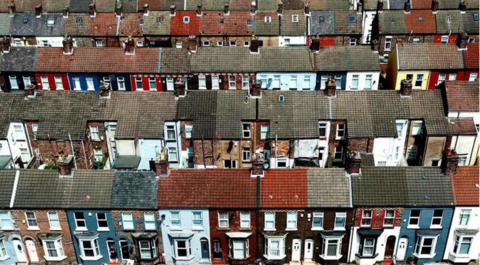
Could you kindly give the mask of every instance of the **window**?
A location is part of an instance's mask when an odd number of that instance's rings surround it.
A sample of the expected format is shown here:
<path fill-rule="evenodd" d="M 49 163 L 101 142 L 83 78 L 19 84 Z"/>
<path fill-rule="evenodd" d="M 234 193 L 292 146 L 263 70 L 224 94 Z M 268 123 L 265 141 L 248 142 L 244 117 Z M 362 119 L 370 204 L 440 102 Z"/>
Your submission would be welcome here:
<path fill-rule="evenodd" d="M 270 23 L 272 19 L 270 16 L 266 16 L 265 19 L 265 23 Z"/>
<path fill-rule="evenodd" d="M 47 76 L 43 76 L 39 77 L 41 78 L 42 89 L 45 90 L 49 90 L 50 88 L 48 78 Z M 24 81 L 25 85 L 28 85 L 25 83 Z M 25 78 L 24 79 L 25 81 Z"/>
<path fill-rule="evenodd" d="M 435 248 L 437 238 L 435 237 L 428 237 L 424 236 L 426 237 L 418 237 L 416 242 L 415 253 L 417 256 L 421 257 L 425 257 L 425 256 L 429 257 L 433 256 Z"/>
<path fill-rule="evenodd" d="M 357 39 L 353 38 L 350 38 L 349 41 L 349 46 L 356 46 L 357 44 Z"/>
<path fill-rule="evenodd" d="M 190 139 L 192 137 L 193 125 L 194 124 L 188 123 L 190 124 L 185 124 L 185 138 Z"/>
<path fill-rule="evenodd" d="M 345 137 L 345 132 L 346 124 L 342 123 L 338 123 L 337 125 L 336 136 L 337 139 L 341 139 Z"/>
<path fill-rule="evenodd" d="M 214 90 L 219 89 L 219 76 L 217 75 L 212 75 L 212 89 Z"/>
<path fill-rule="evenodd" d="M 362 256 L 372 256 L 374 255 L 374 251 L 375 239 L 371 238 L 365 238 L 364 240 Z"/>
<path fill-rule="evenodd" d="M 230 41 L 229 44 L 229 46 L 235 47 L 236 45 L 236 41 Z"/>
<path fill-rule="evenodd" d="M 176 211 L 172 211 L 171 213 L 170 211 L 171 219 L 171 224 L 172 228 L 180 228 L 181 226 L 180 212 Z"/>
<path fill-rule="evenodd" d="M 187 258 L 191 256 L 192 255 L 191 244 L 190 240 L 178 239 L 176 240 L 175 241 L 175 254 L 177 258 Z"/>
<path fill-rule="evenodd" d="M 386 36 L 385 39 L 385 43 L 384 50 L 389 51 L 392 49 L 392 40 L 393 40 L 392 36 Z"/>
<path fill-rule="evenodd" d="M 386 166 L 386 161 L 378 161 L 377 164 L 377 166 Z"/>
<path fill-rule="evenodd" d="M 25 87 L 32 84 L 31 81 L 31 80 L 30 76 L 23 76 L 23 82 Z"/>
<path fill-rule="evenodd" d="M 122 222 L 123 230 L 134 230 L 134 225 L 133 214 L 129 213 L 122 213 Z"/>
<path fill-rule="evenodd" d="M 120 250 L 120 256 L 121 260 L 130 259 L 130 248 L 129 243 L 125 240 L 119 240 Z"/>
<path fill-rule="evenodd" d="M 245 162 L 250 162 L 251 153 L 250 148 L 243 148 L 242 151 L 242 161 Z"/>
<path fill-rule="evenodd" d="M 319 147 L 319 160 L 320 162 L 324 160 L 324 155 L 325 147 Z"/>
<path fill-rule="evenodd" d="M 95 90 L 94 85 L 94 83 L 93 78 L 88 77 L 86 78 L 87 90 L 91 91 Z"/>
<path fill-rule="evenodd" d="M 403 135 L 403 131 L 404 123 L 402 122 L 400 123 L 396 123 L 396 131 L 397 137 L 401 138 Z"/>
<path fill-rule="evenodd" d="M 365 90 L 371 90 L 372 88 L 372 75 L 366 75 L 365 84 Z"/>
<path fill-rule="evenodd" d="M 288 212 L 287 215 L 287 231 L 288 229 L 292 230 L 296 230 L 297 228 L 297 212 Z"/>
<path fill-rule="evenodd" d="M 74 215 L 76 227 L 76 230 L 87 230 L 86 224 L 83 212 L 75 212 Z"/>
<path fill-rule="evenodd" d="M 273 89 L 277 89 L 280 88 L 280 75 L 274 75 L 272 87 Z"/>
<path fill-rule="evenodd" d="M 246 228 L 250 229 L 251 225 L 250 224 L 250 213 L 248 212 L 241 212 L 240 215 L 241 222 L 240 223 L 240 227 L 242 228 Z"/>
<path fill-rule="evenodd" d="M 117 82 L 118 90 L 121 91 L 122 91 L 126 90 L 124 77 L 119 77 L 117 78 Z"/>
<path fill-rule="evenodd" d="M 164 17 L 161 16 L 157 17 L 157 21 L 158 23 L 162 23 L 163 22 L 163 18 Z"/>
<path fill-rule="evenodd" d="M 446 73 L 440 73 L 439 76 L 437 84 L 438 85 L 442 83 L 446 80 Z"/>
<path fill-rule="evenodd" d="M 224 168 L 237 168 L 237 160 L 224 160 Z"/>
<path fill-rule="evenodd" d="M 395 210 L 386 210 L 385 213 L 384 222 L 384 226 L 392 226 L 394 225 L 395 217 Z"/>
<path fill-rule="evenodd" d="M 465 156 L 459 156 L 458 165 L 463 166 L 467 165 L 466 164 L 467 157 Z"/>
<path fill-rule="evenodd" d="M 142 41 L 138 41 L 136 43 L 138 48 L 139 47 L 143 47 L 144 46 L 144 42 Z M 143 19 L 140 19 L 141 25 L 143 25 Z"/>
<path fill-rule="evenodd" d="M 245 76 L 242 76 L 242 88 L 244 89 L 248 89 L 249 87 L 249 77 L 247 75 L 243 75 Z"/>
<path fill-rule="evenodd" d="M 16 38 L 15 40 L 14 38 L 14 43 L 15 47 L 21 47 L 22 45 L 22 41 L 21 40 Z"/>
<path fill-rule="evenodd" d="M 80 79 L 79 77 L 73 77 L 72 80 L 73 78 L 74 90 L 81 90 L 81 86 Z"/>
<path fill-rule="evenodd" d="M 448 43 L 449 37 L 447 36 L 441 36 L 441 43 Z"/>
<path fill-rule="evenodd" d="M 200 75 L 198 76 L 199 84 L 199 89 L 206 89 L 206 76 L 204 75 Z"/>
<path fill-rule="evenodd" d="M 9 76 L 10 83 L 11 89 L 19 89 L 18 82 L 16 76 Z"/>
<path fill-rule="evenodd" d="M 176 42 L 176 46 L 175 44 L 176 48 L 181 48 L 179 49 L 183 48 L 183 42 L 177 41 Z"/>
<path fill-rule="evenodd" d="M 48 212 L 48 218 L 50 226 L 50 230 L 61 230 L 61 228 L 59 218 L 57 212 L 56 212 L 50 211 L 52 212 Z"/>
<path fill-rule="evenodd" d="M 98 259 L 102 257 L 99 249 L 98 238 L 95 238 L 91 239 L 80 239 L 81 257 L 82 259 L 87 260 L 94 260 Z"/>
<path fill-rule="evenodd" d="M 244 41 L 243 46 L 245 47 L 249 47 L 250 46 L 250 42 L 248 41 Z M 248 25 L 248 22 L 247 23 Z"/>
<path fill-rule="evenodd" d="M 154 77 L 150 77 L 152 78 L 149 78 L 149 86 L 150 90 L 155 90 L 153 91 L 157 90 L 157 86 L 156 81 Z"/>
<path fill-rule="evenodd" d="M 158 254 L 155 240 L 139 240 L 138 243 L 139 253 L 140 255 L 140 259 L 151 259 L 157 257 Z"/>
<path fill-rule="evenodd" d="M 42 240 L 43 247 L 44 247 L 45 258 L 48 262 L 48 260 L 52 260 L 53 261 L 62 259 L 66 256 L 64 256 L 63 246 L 61 238 L 60 239 L 52 240 Z"/>
<path fill-rule="evenodd" d="M 16 140 L 24 140 L 24 134 L 23 129 L 21 125 L 14 125 L 15 137 Z"/>
<path fill-rule="evenodd" d="M 476 41 L 477 40 L 473 37 L 472 37 L 468 39 L 468 43 L 475 43 Z"/>
<path fill-rule="evenodd" d="M 479 14 L 473 14 L 473 17 L 474 21 L 479 21 Z"/>
<path fill-rule="evenodd" d="M 175 126 L 173 125 L 168 125 L 166 126 L 167 128 L 167 139 L 170 140 L 175 140 Z"/>
<path fill-rule="evenodd" d="M 58 90 L 62 90 L 64 89 L 63 84 L 62 77 L 58 76 L 56 76 L 54 77 L 56 89 Z"/>
<path fill-rule="evenodd" d="M 269 136 L 269 125 L 263 125 L 259 126 L 261 127 L 261 140 L 266 140 Z"/>
<path fill-rule="evenodd" d="M 281 259 L 284 257 L 285 253 L 285 239 L 283 238 L 276 237 L 272 237 L 270 238 L 266 238 L 265 245 L 265 252 L 269 260 L 270 259 Z"/>
<path fill-rule="evenodd" d="M 155 214 L 153 213 L 145 213 L 144 216 L 144 220 L 145 230 L 156 230 Z"/>
<path fill-rule="evenodd" d="M 142 78 L 140 77 L 136 77 L 135 80 L 136 85 L 136 89 L 144 90 L 143 89 L 143 85 Z"/>
<path fill-rule="evenodd" d="M 319 122 L 319 137 L 327 137 L 327 133 L 328 123 L 324 122 Z"/>
<path fill-rule="evenodd" d="M 265 230 L 275 230 L 275 212 L 265 212 Z"/>
<path fill-rule="evenodd" d="M 310 81 L 311 79 L 309 75 L 305 75 L 304 77 L 302 89 L 305 90 L 310 90 Z"/>
<path fill-rule="evenodd" d="M 320 86 L 321 84 L 321 89 L 325 89 L 326 85 L 326 83 L 328 80 L 328 75 L 322 75 L 321 78 L 320 83 L 321 81 Z"/>
<path fill-rule="evenodd" d="M 417 226 L 418 228 L 419 224 L 420 214 L 420 210 L 413 210 L 410 212 L 410 216 L 408 225 L 411 226 Z"/>
<path fill-rule="evenodd" d="M 320 252 L 320 257 L 324 258 L 329 258 L 338 259 L 340 255 L 341 245 L 341 238 L 323 238 L 322 243 L 323 243 Z"/>
<path fill-rule="evenodd" d="M 449 81 L 455 81 L 456 79 L 456 74 L 454 73 L 450 73 L 449 76 Z"/>
<path fill-rule="evenodd" d="M 352 83 L 350 89 L 355 90 L 359 89 L 358 88 L 359 82 L 359 75 L 352 75 Z"/>
<path fill-rule="evenodd" d="M 259 79 L 261 82 L 261 88 L 267 88 L 267 76 L 265 75 L 261 75 L 260 74 Z"/>
<path fill-rule="evenodd" d="M 420 43 L 420 38 L 416 37 L 413 37 L 412 42 L 415 43 Z"/>
<path fill-rule="evenodd" d="M 218 47 L 223 47 L 223 41 L 218 41 L 217 44 Z"/>
<path fill-rule="evenodd" d="M 188 16 L 184 16 L 183 18 L 183 22 L 184 24 L 188 24 L 190 21 L 190 17 Z"/>
<path fill-rule="evenodd" d="M 412 133 L 413 136 L 419 135 L 421 134 L 422 124 L 421 122 L 413 122 L 413 126 Z"/>
<path fill-rule="evenodd" d="M 432 166 L 434 167 L 438 167 L 440 164 L 440 160 L 432 160 Z"/>
<path fill-rule="evenodd" d="M 418 73 L 417 78 L 415 82 L 415 87 L 421 87 L 423 82 L 423 76 L 425 75 L 421 74 L 419 74 Z"/>
<path fill-rule="evenodd" d="M 177 157 L 177 151 L 176 147 L 169 147 L 168 150 L 168 160 L 171 162 L 177 162 L 178 158 Z"/>
<path fill-rule="evenodd" d="M 193 217 L 193 228 L 199 229 L 203 229 L 203 223 L 202 212 L 194 211 L 193 213 L 192 211 Z"/>
<path fill-rule="evenodd" d="M 103 152 L 101 148 L 94 148 L 94 158 L 96 162 L 102 162 L 104 157 L 103 154 Z"/>
<path fill-rule="evenodd" d="M 312 224 L 312 230 L 319 229 L 323 229 L 324 212 L 315 212 L 313 213 Z"/>
<path fill-rule="evenodd" d="M 243 259 L 249 257 L 249 239 L 247 238 L 245 239 L 241 238 L 230 238 L 229 241 L 229 256 L 233 259 Z"/>
<path fill-rule="evenodd" d="M 413 146 L 413 145 L 408 148 L 407 149 L 406 156 L 408 161 L 409 160 L 415 160 L 417 156 L 418 148 L 417 146 Z"/>
<path fill-rule="evenodd" d="M 209 47 L 210 46 L 210 42 L 208 41 L 203 41 L 202 44 L 203 47 Z"/>
<path fill-rule="evenodd" d="M 362 226 L 367 226 L 367 227 L 371 226 L 372 220 L 372 215 L 373 211 L 371 210 L 364 210 L 362 214 L 361 225 Z"/>
<path fill-rule="evenodd" d="M 107 231 L 109 230 L 108 226 L 108 222 L 106 213 L 97 213 L 96 216 L 97 216 L 97 220 L 98 230 L 103 231 Z"/>
<path fill-rule="evenodd" d="M 473 237 L 468 237 L 458 236 L 458 234 L 455 238 L 455 242 L 453 250 L 453 254 L 461 254 L 465 255 L 469 254 L 469 252 L 473 239 Z"/>
<path fill-rule="evenodd" d="M 236 79 L 234 75 L 230 75 L 229 78 L 229 89 L 236 89 Z"/>
<path fill-rule="evenodd" d="M 219 211 L 218 214 L 218 219 L 219 227 L 222 228 L 228 228 L 229 226 L 228 212 L 224 211 Z"/>
<path fill-rule="evenodd" d="M 45 47 L 49 47 L 50 46 L 48 41 L 46 40 L 42 40 L 42 46 Z"/>
<path fill-rule="evenodd" d="M 471 212 L 471 210 L 463 209 L 460 214 L 459 219 L 460 217 L 459 224 L 461 226 L 466 226 L 468 225 Z"/>
<path fill-rule="evenodd" d="M 285 158 L 277 158 L 277 168 L 287 168 L 287 159 Z"/>
<path fill-rule="evenodd" d="M 30 156 L 28 150 L 29 149 L 24 148 L 20 148 L 20 151 L 21 155 L 20 153 L 21 158 L 24 163 L 29 161 L 30 160 Z"/>
<path fill-rule="evenodd" d="M 8 258 L 6 249 L 5 244 L 3 239 L 4 238 L 0 239 L 0 259 L 4 259 Z"/>
<path fill-rule="evenodd" d="M 290 89 L 292 90 L 296 90 L 297 88 L 297 80 L 298 80 L 296 75 L 292 76 L 290 78 Z"/>
<path fill-rule="evenodd" d="M 343 147 L 339 146 L 337 147 L 335 147 L 334 156 L 334 160 L 337 161 L 342 161 L 343 159 Z"/>
<path fill-rule="evenodd" d="M 356 22 L 356 17 L 351 15 L 349 16 L 348 17 L 348 23 L 351 24 Z"/>
<path fill-rule="evenodd" d="M 443 216 L 443 210 L 434 210 L 434 214 L 433 214 L 431 226 L 441 227 L 442 220 Z"/>
<path fill-rule="evenodd" d="M 34 212 L 26 212 L 25 214 L 29 230 L 30 229 L 35 229 L 35 230 L 39 229 L 38 227 L 38 223 L 36 219 L 36 217 Z"/>
<path fill-rule="evenodd" d="M 0 229 L 5 230 L 11 230 L 14 228 L 12 219 L 11 218 L 10 213 L 6 212 L 0 212 Z"/>
<path fill-rule="evenodd" d="M 250 124 L 243 124 L 242 127 L 243 128 L 242 131 L 243 138 L 250 138 L 251 136 L 251 128 Z"/>
<path fill-rule="evenodd" d="M 469 81 L 475 81 L 477 79 L 478 75 L 477 73 L 471 73 L 469 76 Z"/>
<path fill-rule="evenodd" d="M 294 23 L 298 23 L 299 21 L 299 16 L 297 14 L 293 14 L 295 15 L 292 15 L 292 22 Z"/>
<path fill-rule="evenodd" d="M 90 130 L 90 136 L 92 140 L 96 141 L 100 140 L 99 127 L 95 125 L 91 125 L 89 126 Z"/>
<path fill-rule="evenodd" d="M 166 81 L 167 91 L 173 91 L 174 89 L 174 79 L 172 78 L 168 78 L 167 76 Z"/>
<path fill-rule="evenodd" d="M 398 160 L 399 158 L 400 152 L 400 148 L 401 147 L 397 146 L 395 148 L 395 159 Z"/>
<path fill-rule="evenodd" d="M 337 211 L 335 219 L 335 224 L 334 229 L 339 229 L 343 230 L 345 228 L 346 214 L 347 213 L 338 213 Z"/>
<path fill-rule="evenodd" d="M 101 40 L 96 40 L 95 43 L 96 47 L 99 48 L 103 47 L 103 41 Z"/>

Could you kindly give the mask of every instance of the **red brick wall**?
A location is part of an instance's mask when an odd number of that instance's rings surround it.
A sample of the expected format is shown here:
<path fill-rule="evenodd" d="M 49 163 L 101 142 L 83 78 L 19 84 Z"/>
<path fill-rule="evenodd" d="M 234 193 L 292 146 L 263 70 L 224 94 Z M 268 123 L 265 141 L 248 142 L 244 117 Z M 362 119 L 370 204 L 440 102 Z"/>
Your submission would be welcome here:
<path fill-rule="evenodd" d="M 91 169 L 94 161 L 94 148 L 98 148 L 102 149 L 102 153 L 103 153 L 106 160 L 109 156 L 106 132 L 106 130 L 105 126 L 103 122 L 89 122 L 87 124 L 85 138 L 85 148 L 87 159 L 88 157 L 87 162 Z M 95 140 L 89 139 L 90 125 L 97 126 L 99 130 L 100 140 Z"/>
<path fill-rule="evenodd" d="M 372 220 L 371 224 L 371 228 L 376 229 L 378 229 L 383 228 L 384 224 L 385 211 L 388 210 L 395 210 L 395 219 L 394 226 L 400 226 L 402 222 L 404 208 L 358 208 L 355 212 L 355 221 L 354 226 L 359 227 L 361 226 L 361 222 L 362 216 L 364 210 L 372 210 L 373 212 Z"/>
<path fill-rule="evenodd" d="M 371 153 L 373 151 L 373 147 L 374 139 L 372 138 L 350 138 L 352 139 L 348 139 L 348 151 L 351 151 Z"/>

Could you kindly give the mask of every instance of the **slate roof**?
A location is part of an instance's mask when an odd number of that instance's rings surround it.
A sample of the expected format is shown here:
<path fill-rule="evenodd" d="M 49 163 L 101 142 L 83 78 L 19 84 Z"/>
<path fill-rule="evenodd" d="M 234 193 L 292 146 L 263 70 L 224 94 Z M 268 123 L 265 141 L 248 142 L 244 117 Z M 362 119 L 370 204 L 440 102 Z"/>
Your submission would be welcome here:
<path fill-rule="evenodd" d="M 464 53 L 465 67 L 468 69 L 479 69 L 479 47 L 480 47 L 479 43 L 468 43 L 468 48 Z"/>
<path fill-rule="evenodd" d="M 310 34 L 313 35 L 331 35 L 335 34 L 335 27 L 334 14 L 336 14 L 332 11 L 324 10 L 326 11 L 311 11 L 311 21 L 309 25 L 310 29 Z"/>
<path fill-rule="evenodd" d="M 185 120 L 194 120 L 194 129 L 191 136 L 198 139 L 203 137 L 207 139 L 212 139 L 217 136 L 215 135 L 217 107 L 217 97 L 218 93 L 215 91 L 188 91 L 188 96 L 177 100 L 178 104 L 176 115 L 176 119 Z"/>
<path fill-rule="evenodd" d="M 150 11 L 148 16 L 144 16 L 144 22 L 143 31 L 145 35 L 169 35 L 170 33 L 170 23 L 171 19 L 170 12 L 166 11 L 161 12 L 157 11 Z M 161 18 L 162 23 L 158 22 L 159 17 L 161 17 Z"/>
<path fill-rule="evenodd" d="M 121 7 L 124 14 L 127 13 L 133 13 L 138 11 L 137 8 L 138 7 L 137 2 L 139 1 L 125 0 L 117 0 L 115 1 L 116 7 Z"/>
<path fill-rule="evenodd" d="M 459 9 L 459 1 L 445 0 L 438 0 L 439 4 L 439 9 Z"/>
<path fill-rule="evenodd" d="M 38 49 L 34 47 L 11 47 L 9 53 L 5 53 L 1 58 L 2 62 L 0 64 L 0 71 L 7 72 L 33 72 L 35 69 L 36 62 L 38 54 Z"/>
<path fill-rule="evenodd" d="M 257 206 L 256 200 L 257 188 L 257 179 L 250 176 L 250 170 L 246 169 L 172 169 L 169 176 L 160 178 L 159 182 L 158 197 L 158 206 L 162 208 L 173 208 L 177 207 L 188 208 L 254 208 Z"/>
<path fill-rule="evenodd" d="M 21 170 L 13 207 L 18 208 L 110 208 L 113 178 L 113 171 L 105 170 L 73 170 L 73 177 L 68 177 L 60 178 L 57 170 Z M 89 199 L 86 199 L 88 194 Z"/>
<path fill-rule="evenodd" d="M 466 4 L 468 9 L 476 9 L 478 12 L 478 8 L 479 10 L 480 5 L 479 1 L 475 0 L 465 0 Z"/>
<path fill-rule="evenodd" d="M 399 34 L 410 33 L 405 20 L 405 15 L 406 15 L 404 11 L 390 10 L 386 10 L 378 14 L 379 22 L 379 26 L 381 29 L 381 34 Z"/>
<path fill-rule="evenodd" d="M 329 47 L 320 49 L 319 53 L 314 54 L 315 62 L 317 71 L 380 71 L 380 68 L 378 54 L 374 54 L 370 48 L 366 46 L 357 46 L 353 47 L 347 46 L 342 47 L 336 46 L 338 47 Z"/>
<path fill-rule="evenodd" d="M 462 111 L 479 112 L 479 80 L 473 82 L 465 81 L 445 81 L 446 101 L 447 99 L 448 109 L 450 111 Z"/>
<path fill-rule="evenodd" d="M 145 73 L 158 73 L 159 63 L 159 55 L 160 49 L 150 48 L 152 49 L 136 49 L 134 55 L 126 55 L 123 48 L 76 48 L 73 55 L 63 55 L 63 48 L 39 48 L 36 68 L 35 70 L 39 72 L 83 72 L 132 73 L 136 72 Z"/>
<path fill-rule="evenodd" d="M 8 13 L 0 13 L 0 35 L 9 35 L 10 33 L 10 25 L 12 20 L 10 17 Z"/>
<path fill-rule="evenodd" d="M 479 186 L 478 188 L 479 180 L 479 165 L 475 166 L 459 166 L 455 175 L 452 175 L 453 188 L 455 200 L 455 205 L 460 206 L 479 206 Z"/>
<path fill-rule="evenodd" d="M 350 2 L 347 0 L 302 0 L 303 2 L 308 3 L 309 3 L 311 11 L 316 10 L 349 10 L 350 6 Z"/>
<path fill-rule="evenodd" d="M 46 37 L 50 36 L 55 37 L 62 36 L 63 32 L 63 15 L 54 13 L 42 14 L 40 18 L 36 18 L 35 13 L 16 13 L 14 17 L 11 22 L 10 30 L 10 34 L 14 36 L 39 36 Z M 47 21 L 53 18 L 54 22 L 54 26 L 48 26 Z M 26 23 L 23 21 L 29 21 Z"/>
<path fill-rule="evenodd" d="M 159 67 L 159 73 L 169 73 L 174 74 L 189 73 L 190 69 L 190 56 L 186 49 L 170 48 L 161 48 L 161 63 Z"/>
<path fill-rule="evenodd" d="M 316 169 L 312 168 L 307 170 L 308 203 L 308 207 L 351 207 L 350 182 L 349 178 L 347 177 L 343 168 L 328 168 Z"/>
<path fill-rule="evenodd" d="M 313 71 L 312 59 L 312 55 L 308 47 L 260 47 L 259 55 L 250 53 L 249 48 L 245 47 L 229 48 L 219 49 L 208 47 L 205 48 L 199 47 L 191 59 L 191 70 L 194 72 L 232 72 L 236 73 L 241 72 L 257 72 L 268 71 L 273 72 L 277 71 L 282 72 L 305 72 Z M 285 64 L 286 60 L 290 63 Z"/>
<path fill-rule="evenodd" d="M 299 10 L 285 10 L 284 9 L 283 14 L 280 18 L 281 19 L 280 34 L 282 36 L 303 36 L 307 34 L 306 19 L 306 17 L 303 9 Z M 298 22 L 293 22 L 293 18 L 294 14 L 298 16 Z"/>
<path fill-rule="evenodd" d="M 170 33 L 172 36 L 176 36 L 180 35 L 181 36 L 198 35 L 200 31 L 200 25 L 201 17 L 197 17 L 196 11 L 176 11 L 176 16 L 171 17 L 170 28 Z M 190 20 L 188 24 L 183 22 L 184 17 L 189 17 Z"/>
<path fill-rule="evenodd" d="M 158 209 L 157 202 L 158 180 L 153 171 L 117 171 L 114 175 L 111 204 L 114 209 L 120 208 L 127 209 Z"/>
<path fill-rule="evenodd" d="M 455 135 L 477 135 L 477 132 L 475 124 L 473 118 L 464 118 L 454 119 L 450 118 L 449 120 L 451 133 Z"/>
<path fill-rule="evenodd" d="M 2 183 L 2 185 L 0 185 L 0 208 L 5 208 L 9 207 L 13 190 L 15 181 L 16 171 L 14 170 L 0 170 L 0 183 Z"/>
<path fill-rule="evenodd" d="M 464 15 L 458 10 L 439 10 L 436 16 L 437 33 L 440 34 L 461 33 L 465 32 L 468 34 L 479 34 L 479 21 L 474 21 L 474 14 L 479 14 L 479 11 L 467 11 Z"/>
<path fill-rule="evenodd" d="M 375 10 L 376 12 L 377 8 L 378 0 L 364 0 L 363 2 L 363 6 L 364 10 Z M 384 4 L 384 9 L 386 9 L 386 7 Z"/>
<path fill-rule="evenodd" d="M 123 13 L 123 17 L 120 21 L 117 31 L 119 36 L 142 36 L 143 34 L 143 25 L 144 21 L 142 13 Z"/>
<path fill-rule="evenodd" d="M 401 9 L 403 10 L 405 5 L 406 0 L 388 0 L 388 3 L 384 3 L 384 8 L 386 8 L 388 6 L 389 9 L 393 10 L 398 9 L 396 10 Z"/>
<path fill-rule="evenodd" d="M 253 31 L 254 31 L 256 35 L 263 36 L 267 35 L 270 36 L 270 35 L 277 36 L 280 34 L 280 24 L 278 16 L 278 13 L 274 11 L 257 11 L 257 12 L 254 17 L 254 26 Z M 267 16 L 271 17 L 271 22 L 265 22 L 265 17 L 268 17 Z"/>
<path fill-rule="evenodd" d="M 260 180 L 260 208 L 304 208 L 308 207 L 308 200 L 307 175 L 307 169 L 271 169 L 263 172 L 265 176 Z"/>
<path fill-rule="evenodd" d="M 361 175 L 352 177 L 353 189 L 353 202 L 354 206 L 397 206 L 413 207 L 430 206 L 452 206 L 454 201 L 450 176 L 443 174 L 441 168 L 437 167 L 362 167 L 362 171 Z"/>
<path fill-rule="evenodd" d="M 360 153 L 361 159 L 361 165 L 365 167 L 371 167 L 375 166 L 374 157 L 375 156 L 371 153 Z"/>
<path fill-rule="evenodd" d="M 405 22 L 407 29 L 409 32 L 413 31 L 413 34 L 430 34 L 428 33 L 436 34 L 436 21 L 435 14 L 433 14 L 431 10 L 412 10 L 409 14 L 405 14 Z"/>
<path fill-rule="evenodd" d="M 357 34 L 362 34 L 362 14 L 358 14 L 355 10 L 351 11 L 334 11 L 334 20 L 335 34 L 346 34 L 350 35 Z"/>
<path fill-rule="evenodd" d="M 223 11 L 204 11 L 202 17 L 200 17 L 200 24 L 199 29 L 201 34 L 208 35 L 229 35 L 233 36 L 240 35 L 245 35 L 250 36 L 252 33 L 252 27 L 247 25 L 247 21 L 252 19 L 252 14 L 248 11 L 244 11 L 230 12 L 229 15 L 224 15 Z"/>
<path fill-rule="evenodd" d="M 47 13 L 56 12 L 61 12 L 64 7 L 69 6 L 70 0 L 57 0 L 53 1 L 43 0 L 15 0 L 15 4 L 16 12 L 33 12 L 35 7 L 36 3 L 42 4 L 43 12 L 49 12 Z M 13 1 L 9 0 L 0 0 L 0 12 L 8 12 L 8 6 Z"/>
<path fill-rule="evenodd" d="M 88 13 L 89 11 L 89 5 L 95 1 L 87 0 L 72 0 L 74 1 L 70 1 L 69 10 L 73 13 Z"/>
<path fill-rule="evenodd" d="M 113 166 L 114 169 L 129 170 L 136 170 L 141 161 L 141 157 L 132 155 L 119 155 L 115 160 Z"/>
<path fill-rule="evenodd" d="M 197 4 L 200 3 L 202 4 L 202 10 L 207 11 L 223 11 L 225 3 L 229 3 L 229 11 L 250 11 L 250 5 L 251 1 L 247 0 L 186 0 L 186 10 L 197 10 Z M 182 11 L 184 6 L 182 1 L 181 9 Z"/>
<path fill-rule="evenodd" d="M 414 44 L 410 43 L 406 44 L 396 46 L 398 59 L 399 70 L 419 70 L 460 69 L 464 69 L 463 53 L 458 51 L 456 44 L 445 44 L 423 43 Z"/>
<path fill-rule="evenodd" d="M 87 13 L 70 13 L 68 18 L 64 18 L 63 21 L 64 34 L 71 36 L 89 36 L 90 34 L 90 22 L 94 20 L 96 18 L 90 18 L 89 14 Z M 96 14 L 99 15 L 99 13 Z"/>

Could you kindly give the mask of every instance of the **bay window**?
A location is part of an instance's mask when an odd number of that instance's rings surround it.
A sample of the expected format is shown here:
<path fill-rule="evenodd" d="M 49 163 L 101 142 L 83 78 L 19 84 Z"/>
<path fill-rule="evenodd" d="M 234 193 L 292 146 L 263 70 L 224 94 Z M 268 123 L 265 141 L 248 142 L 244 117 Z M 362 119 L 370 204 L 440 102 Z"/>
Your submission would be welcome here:
<path fill-rule="evenodd" d="M 283 236 L 265 236 L 265 252 L 264 257 L 268 259 L 274 260 L 283 259 L 285 256 L 285 240 L 286 234 Z"/>
<path fill-rule="evenodd" d="M 375 243 L 375 239 L 373 238 L 365 238 L 363 242 L 363 247 L 362 256 L 372 256 L 374 255 Z"/>
<path fill-rule="evenodd" d="M 139 239 L 137 245 L 138 249 L 139 257 L 142 260 L 149 260 L 154 259 L 158 257 L 158 253 L 156 239 Z"/>
<path fill-rule="evenodd" d="M 421 258 L 430 258 L 434 256 L 435 254 L 435 248 L 437 239 L 436 235 L 435 237 L 429 236 L 419 236 L 416 241 L 415 250 L 414 254 L 418 257 Z"/>
<path fill-rule="evenodd" d="M 66 258 L 64 254 L 62 241 L 61 236 L 56 237 L 58 238 L 49 238 L 41 239 L 44 250 L 45 258 L 48 261 L 60 261 Z"/>
<path fill-rule="evenodd" d="M 80 255 L 83 260 L 98 260 L 102 258 L 102 256 L 100 252 L 98 240 L 98 234 L 94 237 L 79 237 L 80 251 L 81 255 Z"/>
<path fill-rule="evenodd" d="M 323 236 L 322 234 L 322 245 L 320 251 L 320 257 L 325 260 L 337 260 L 341 258 L 342 257 L 341 253 L 341 249 L 342 241 L 343 236 L 339 237 Z"/>
<path fill-rule="evenodd" d="M 247 238 L 230 238 L 229 241 L 229 257 L 233 259 L 244 259 L 249 257 L 249 239 Z"/>
<path fill-rule="evenodd" d="M 457 235 L 456 235 L 453 249 L 452 254 L 457 255 L 468 255 L 473 239 L 473 237 L 468 237 Z"/>

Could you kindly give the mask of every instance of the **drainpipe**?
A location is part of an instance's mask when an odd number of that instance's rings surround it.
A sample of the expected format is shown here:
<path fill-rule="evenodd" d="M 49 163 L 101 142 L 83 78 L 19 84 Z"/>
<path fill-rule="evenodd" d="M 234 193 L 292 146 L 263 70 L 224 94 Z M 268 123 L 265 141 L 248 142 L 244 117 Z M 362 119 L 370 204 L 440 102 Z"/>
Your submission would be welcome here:
<path fill-rule="evenodd" d="M 276 164 L 278 164 L 277 160 L 278 160 L 277 148 L 277 144 L 278 136 L 276 133 L 275 140 L 275 158 Z"/>
<path fill-rule="evenodd" d="M 88 163 L 88 160 L 86 154 L 84 140 L 81 140 L 82 145 L 83 147 L 83 151 L 85 159 L 85 163 Z M 88 164 L 86 164 L 87 166 L 88 169 Z"/>
<path fill-rule="evenodd" d="M 76 157 L 75 156 L 74 152 L 73 145 L 70 133 L 68 134 L 71 147 L 72 154 L 73 156 L 75 169 L 77 169 Z"/>

